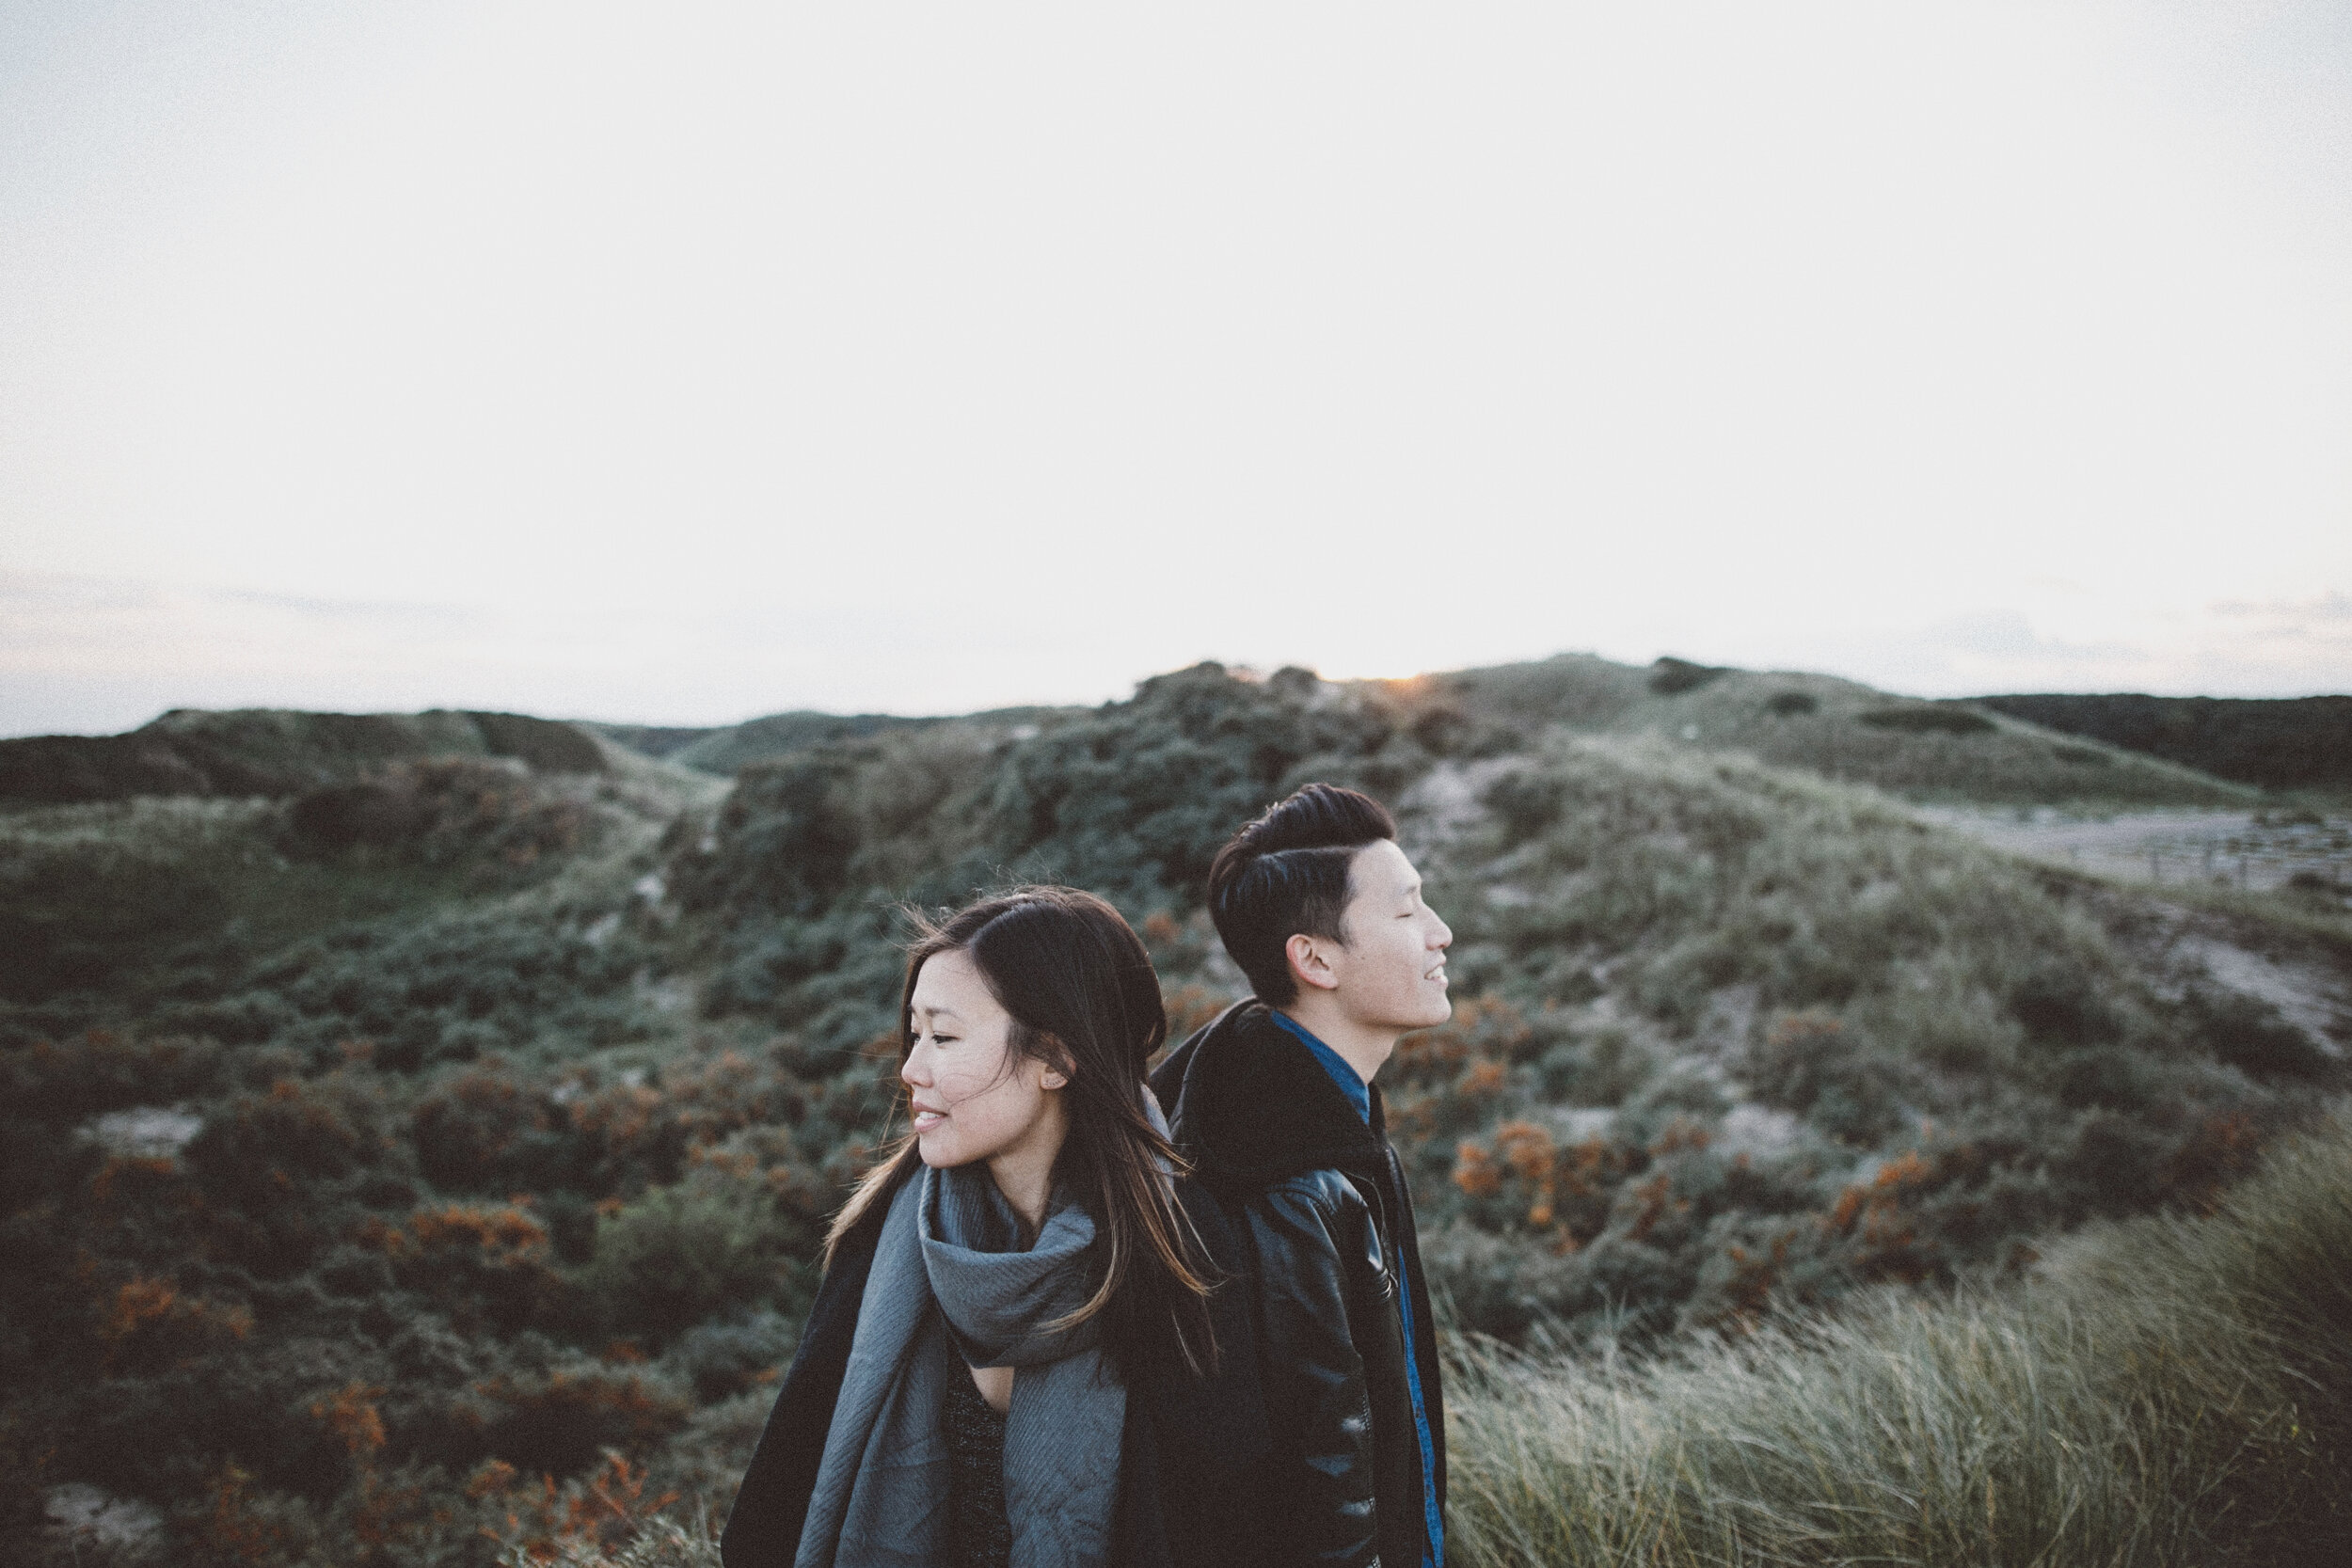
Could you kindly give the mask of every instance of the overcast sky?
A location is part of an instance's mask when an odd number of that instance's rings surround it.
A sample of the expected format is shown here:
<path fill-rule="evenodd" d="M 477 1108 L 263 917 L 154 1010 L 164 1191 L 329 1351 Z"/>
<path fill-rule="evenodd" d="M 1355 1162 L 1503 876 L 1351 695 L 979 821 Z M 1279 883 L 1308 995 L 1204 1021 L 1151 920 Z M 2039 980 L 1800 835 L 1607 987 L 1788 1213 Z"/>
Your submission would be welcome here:
<path fill-rule="evenodd" d="M 0 9 L 0 734 L 120 729 L 172 705 L 469 706 L 703 723 L 796 706 L 918 712 L 1105 697 L 1197 658 L 1390 675 L 1579 650 L 1828 670 L 1901 690 L 2130 689 L 2271 696 L 2352 689 L 2352 5 L 2307 3 L 1556 5 L 646 6 L 19 0 Z"/>

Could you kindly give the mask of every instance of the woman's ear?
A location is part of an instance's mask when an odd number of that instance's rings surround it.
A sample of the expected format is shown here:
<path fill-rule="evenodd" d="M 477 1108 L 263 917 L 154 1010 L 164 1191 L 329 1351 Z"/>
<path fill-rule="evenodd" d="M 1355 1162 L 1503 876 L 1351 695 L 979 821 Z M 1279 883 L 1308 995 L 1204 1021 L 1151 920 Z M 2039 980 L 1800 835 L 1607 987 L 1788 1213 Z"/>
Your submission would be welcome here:
<path fill-rule="evenodd" d="M 1042 1059 L 1045 1069 L 1040 1080 L 1041 1087 L 1050 1090 L 1058 1090 L 1066 1087 L 1074 1069 L 1068 1052 L 1057 1038 L 1047 1035 L 1042 1042 L 1045 1048 Z"/>

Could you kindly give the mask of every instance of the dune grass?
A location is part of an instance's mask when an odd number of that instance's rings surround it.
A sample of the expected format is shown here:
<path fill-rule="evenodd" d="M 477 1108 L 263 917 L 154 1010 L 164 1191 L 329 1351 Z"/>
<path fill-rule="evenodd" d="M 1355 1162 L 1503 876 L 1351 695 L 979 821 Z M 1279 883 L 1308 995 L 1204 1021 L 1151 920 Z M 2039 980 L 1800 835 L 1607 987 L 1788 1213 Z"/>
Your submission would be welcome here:
<path fill-rule="evenodd" d="M 2077 1238 L 2031 1282 L 1936 1302 L 1890 1293 L 1827 1317 L 1788 1322 L 1645 1363 L 1459 1343 L 1451 1378 L 1454 1544 L 1461 1561 L 1498 1565 L 1677 1565 L 1838 1563 L 2102 1565 L 2339 1563 L 2352 1560 L 2352 1512 L 2342 1482 L 2352 1446 L 2352 1128 L 2340 1120 L 2283 1146 L 2210 1217 L 2145 1219 Z"/>

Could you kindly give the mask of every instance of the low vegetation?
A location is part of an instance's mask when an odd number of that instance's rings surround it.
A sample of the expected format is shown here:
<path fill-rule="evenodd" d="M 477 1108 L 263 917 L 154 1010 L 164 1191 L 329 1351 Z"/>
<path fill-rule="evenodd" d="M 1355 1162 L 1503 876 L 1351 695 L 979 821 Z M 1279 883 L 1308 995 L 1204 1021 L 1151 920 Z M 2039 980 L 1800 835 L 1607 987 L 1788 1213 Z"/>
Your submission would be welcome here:
<path fill-rule="evenodd" d="M 2262 800 L 2259 788 L 2217 778 L 2103 736 L 2089 740 L 1977 705 L 1902 703 L 1856 683 L 1804 673 L 1730 671 L 1663 658 L 1647 673 L 1588 656 L 1566 655 L 1542 661 L 1422 678 L 1434 699 L 1454 705 L 1470 721 L 1526 737 L 1556 724 L 1587 735 L 1650 736 L 1711 752 L 1736 752 L 1771 765 L 1873 786 L 1914 800 L 2010 805 L 2062 804 L 2079 808 L 2253 806 Z"/>
<path fill-rule="evenodd" d="M 1979 699 L 1979 705 L 2055 730 L 2137 751 L 2220 777 L 2276 790 L 2312 790 L 2342 797 L 2352 790 L 2352 695 L 2275 700 L 2156 697 L 2144 695 L 2017 694 Z"/>
<path fill-rule="evenodd" d="M 1407 1041 L 1382 1081 L 1422 1203 L 1429 1264 L 1467 1343 L 1464 1474 L 1483 1477 L 1516 1395 L 1606 1366 L 1618 1410 L 1694 1355 L 1814 1354 L 1836 1332 L 1893 1334 L 1910 1299 L 1981 1315 L 2058 1291 L 2053 1237 L 2152 1212 L 2202 1214 L 2345 1077 L 2340 1042 L 2146 936 L 2196 919 L 2322 966 L 2344 960 L 2276 895 L 2200 911 L 2017 864 L 1915 820 L 1899 795 L 2037 800 L 2094 773 L 2122 800 L 2238 800 L 2239 788 L 2108 750 L 2083 765 L 2049 734 L 1997 715 L 1966 727 L 1863 721 L 1911 705 L 1821 677 L 1640 670 L 1578 659 L 1408 682 L 1330 685 L 1296 670 L 1255 679 L 1207 665 L 1149 681 L 1126 703 L 792 734 L 727 782 L 597 744 L 596 772 L 483 750 L 387 757 L 284 790 L 22 806 L 0 817 L 0 905 L 19 964 L 0 998 L 0 1534 L 30 1552 L 98 1561 L 98 1540 L 41 1534 L 40 1507 L 67 1482 L 154 1510 L 143 1550 L 176 1562 L 703 1561 L 806 1305 L 822 1223 L 886 1131 L 899 903 L 946 903 L 1011 879 L 1070 879 L 1111 895 L 1146 934 L 1181 1029 L 1239 989 L 1199 908 L 1208 857 L 1234 823 L 1310 777 L 1359 784 L 1392 800 L 1456 935 L 1456 1020 Z M 1519 1515 L 1489 1512 L 1466 1538 L 1506 1560 Z M 235 717 L 235 734 L 310 736 L 299 716 Z"/>
<path fill-rule="evenodd" d="M 2352 1553 L 2352 1508 L 2340 1486 L 2352 1441 L 2352 1129 L 2340 1118 L 2274 1151 L 2262 1171 L 2205 1216 L 2142 1219 L 2079 1235 L 2019 1280 L 1971 1284 L 1935 1300 L 1889 1291 L 1849 1301 L 1836 1316 L 1788 1313 L 1640 1359 L 1545 1333 L 1525 1347 L 1458 1335 L 1450 1341 L 1451 1556 L 1476 1568 L 1688 1568 L 1895 1561 L 1936 1568 L 2014 1561 L 2060 1568 L 2331 1568 Z M 636 1521 L 615 1507 L 603 1529 L 579 1528 L 504 1560 L 590 1568 L 716 1568 L 708 1516 Z"/>
<path fill-rule="evenodd" d="M 2289 1025 L 2263 1002 L 2139 964 L 2075 884 L 2033 873 L 1924 826 L 1882 798 L 1648 740 L 1557 739 L 1540 753 L 1483 764 L 1485 812 L 1433 847 L 1438 897 L 1457 930 L 1452 968 L 1470 997 L 1454 1024 L 1406 1042 L 1387 1084 L 1419 1178 L 1429 1252 L 1467 1327 L 1508 1335 L 1541 1318 L 1642 1338 L 1749 1317 L 1764 1301 L 1824 1301 L 1861 1282 L 1941 1280 L 2017 1257 L 2034 1237 L 2097 1216 L 2206 1201 L 2338 1067 L 2332 1046 Z"/>
<path fill-rule="evenodd" d="M 598 773 L 608 770 L 607 756 L 587 733 L 573 725 L 516 714 L 440 710 L 415 715 L 353 715 L 250 710 L 221 712 L 176 710 L 130 734 L 113 736 L 45 736 L 0 741 L 0 802 L 65 803 L 151 796 L 282 797 L 362 776 L 385 765 L 431 757 L 508 758 L 536 771 Z"/>

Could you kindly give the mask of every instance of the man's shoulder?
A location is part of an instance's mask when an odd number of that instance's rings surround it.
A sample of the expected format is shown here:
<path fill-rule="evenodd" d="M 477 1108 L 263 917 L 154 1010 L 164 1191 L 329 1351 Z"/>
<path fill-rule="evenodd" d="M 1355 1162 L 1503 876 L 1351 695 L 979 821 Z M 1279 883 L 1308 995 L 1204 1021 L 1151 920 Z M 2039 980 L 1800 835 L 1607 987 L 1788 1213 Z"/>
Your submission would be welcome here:
<path fill-rule="evenodd" d="M 1264 1183 L 1259 1195 L 1263 1198 L 1311 1202 L 1325 1209 L 1334 1209 L 1350 1204 L 1361 1205 L 1363 1198 L 1358 1184 L 1335 1165 L 1323 1165 L 1292 1173 Z"/>
<path fill-rule="evenodd" d="M 1228 1203 L 1248 1198 L 1286 1180 L 1327 1169 L 1340 1173 L 1375 1169 L 1380 1160 L 1379 1141 L 1303 1043 L 1273 1022 L 1270 1010 L 1252 998 L 1236 1004 L 1185 1040 L 1152 1076 L 1152 1087 L 1167 1114 L 1175 1144 L 1191 1159 L 1200 1177 Z"/>
<path fill-rule="evenodd" d="M 1199 1026 L 1168 1053 L 1148 1077 L 1149 1086 L 1172 1119 L 1183 1109 L 1198 1109 L 1182 1105 L 1185 1089 L 1200 1069 L 1219 1068 L 1233 1052 L 1234 1042 L 1272 1027 L 1269 1009 L 1251 996 L 1232 1003 L 1208 1022 Z"/>

